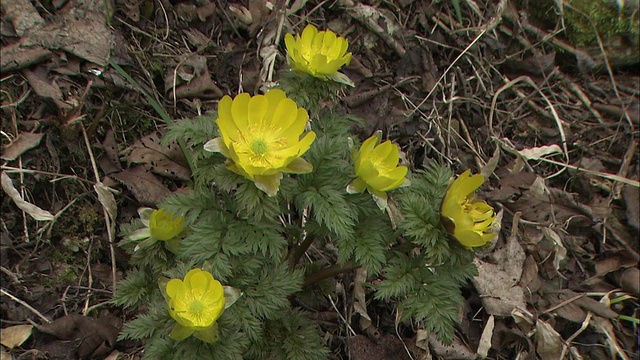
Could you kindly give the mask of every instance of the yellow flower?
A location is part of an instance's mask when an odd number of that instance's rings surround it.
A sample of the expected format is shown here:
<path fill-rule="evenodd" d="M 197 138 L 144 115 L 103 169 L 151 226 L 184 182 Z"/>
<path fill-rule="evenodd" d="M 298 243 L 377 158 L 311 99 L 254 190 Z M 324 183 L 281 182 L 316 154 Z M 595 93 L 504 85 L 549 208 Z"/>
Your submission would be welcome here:
<path fill-rule="evenodd" d="M 348 185 L 347 192 L 352 193 L 360 193 L 367 189 L 373 196 L 375 201 L 382 210 L 386 207 L 387 199 L 386 191 L 392 190 L 409 183 L 405 177 L 408 171 L 407 166 L 398 166 L 399 160 L 399 151 L 397 146 L 388 140 L 381 144 L 379 144 L 383 132 L 379 131 L 364 142 L 358 152 L 352 150 L 352 158 L 355 165 L 356 179 Z"/>
<path fill-rule="evenodd" d="M 216 340 L 218 331 L 216 321 L 221 315 L 225 307 L 224 289 L 220 282 L 214 279 L 211 273 L 196 268 L 189 271 L 183 281 L 179 279 L 171 279 L 166 286 L 166 294 L 168 298 L 169 311 L 170 315 L 177 323 L 170 334 L 171 339 L 181 340 L 193 335 L 199 339 L 209 343 Z"/>
<path fill-rule="evenodd" d="M 163 241 L 171 240 L 182 232 L 185 220 L 183 216 L 176 217 L 174 214 L 168 212 L 163 209 L 159 209 L 153 211 L 149 220 L 148 227 L 149 227 L 150 235 L 153 239 Z"/>
<path fill-rule="evenodd" d="M 298 108 L 295 102 L 287 97 L 283 91 L 274 88 L 263 95 L 250 96 L 246 93 L 239 94 L 233 100 L 228 96 L 224 96 L 219 102 L 217 123 L 222 137 L 211 140 L 204 145 L 205 151 L 220 152 L 228 158 L 227 167 L 233 171 L 253 181 L 257 187 L 271 196 L 277 193 L 284 172 L 301 174 L 311 172 L 313 168 L 311 164 L 299 157 L 308 150 L 316 135 L 312 130 L 302 136 L 309 117 L 305 108 Z"/>
<path fill-rule="evenodd" d="M 310 74 L 315 77 L 323 79 L 331 78 L 333 80 L 345 83 L 345 77 L 348 85 L 354 85 L 342 74 L 337 71 L 344 65 L 349 65 L 352 56 L 352 52 L 346 53 L 349 44 L 345 38 L 339 37 L 333 32 L 329 30 L 324 31 L 320 31 L 312 25 L 307 25 L 303 31 L 301 36 L 297 33 L 295 37 L 290 34 L 285 34 L 285 43 L 288 54 L 287 58 L 292 69 Z"/>
<path fill-rule="evenodd" d="M 460 243 L 468 247 L 475 247 L 482 246 L 495 237 L 496 234 L 492 232 L 495 215 L 493 208 L 484 201 L 475 199 L 474 194 L 475 190 L 483 184 L 485 178 L 479 174 L 471 176 L 468 169 L 454 181 L 447 190 L 444 199 L 442 203 L 441 212 L 444 224 L 448 231 L 456 237 Z"/>

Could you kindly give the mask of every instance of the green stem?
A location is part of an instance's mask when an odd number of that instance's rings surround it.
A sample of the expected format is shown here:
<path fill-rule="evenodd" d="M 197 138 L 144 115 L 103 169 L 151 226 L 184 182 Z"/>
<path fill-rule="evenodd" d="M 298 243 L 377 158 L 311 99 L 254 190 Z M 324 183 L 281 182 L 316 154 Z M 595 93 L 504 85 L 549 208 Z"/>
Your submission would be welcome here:
<path fill-rule="evenodd" d="M 324 268 L 318 271 L 307 275 L 303 283 L 303 288 L 314 284 L 325 279 L 350 271 L 360 268 L 362 266 L 353 261 L 349 261 L 343 265 L 336 264 L 331 266 L 327 268 Z"/>
<path fill-rule="evenodd" d="M 165 124 L 169 125 L 174 123 L 170 116 L 158 102 L 140 86 L 140 84 L 123 69 L 118 64 L 113 61 L 113 59 L 109 59 L 108 63 L 111 66 L 131 84 L 136 86 L 138 89 L 145 97 L 149 103 L 158 114 Z M 191 154 L 188 150 L 186 144 L 182 138 L 178 138 L 178 143 L 189 165 L 190 170 L 193 174 L 193 164 Z"/>

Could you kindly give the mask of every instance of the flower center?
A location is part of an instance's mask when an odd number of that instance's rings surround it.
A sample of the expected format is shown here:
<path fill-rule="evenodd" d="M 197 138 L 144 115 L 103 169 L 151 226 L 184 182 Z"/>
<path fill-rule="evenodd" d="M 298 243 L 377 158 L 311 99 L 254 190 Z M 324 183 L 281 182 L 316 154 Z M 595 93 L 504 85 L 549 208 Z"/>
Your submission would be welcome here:
<path fill-rule="evenodd" d="M 264 140 L 260 139 L 256 139 L 251 143 L 250 148 L 252 152 L 256 155 L 263 155 L 267 152 L 268 146 L 266 142 Z"/>
<path fill-rule="evenodd" d="M 190 305 L 189 307 L 189 311 L 194 314 L 197 315 L 198 315 L 203 311 L 204 307 L 203 303 L 201 301 L 197 300 L 193 300 Z"/>

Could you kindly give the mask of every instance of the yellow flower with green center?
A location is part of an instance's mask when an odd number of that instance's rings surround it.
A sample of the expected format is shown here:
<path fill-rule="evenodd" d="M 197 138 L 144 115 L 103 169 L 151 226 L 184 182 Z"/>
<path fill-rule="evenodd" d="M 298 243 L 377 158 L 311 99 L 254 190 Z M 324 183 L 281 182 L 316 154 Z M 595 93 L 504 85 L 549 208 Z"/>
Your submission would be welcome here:
<path fill-rule="evenodd" d="M 495 219 L 494 209 L 484 201 L 475 199 L 474 194 L 475 190 L 483 184 L 485 178 L 479 174 L 471 176 L 468 169 L 454 181 L 447 190 L 441 208 L 441 214 L 445 227 L 459 242 L 468 247 L 476 247 L 483 246 L 497 235 L 492 230 Z"/>
<path fill-rule="evenodd" d="M 345 38 L 339 37 L 333 32 L 329 30 L 324 31 L 320 31 L 312 25 L 307 25 L 303 31 L 301 36 L 297 33 L 295 37 L 291 34 L 285 34 L 285 43 L 288 55 L 287 58 L 292 69 L 309 74 L 315 77 L 323 79 L 331 78 L 336 81 L 345 83 L 354 86 L 343 74 L 337 72 L 344 65 L 349 65 L 352 56 L 352 52 L 346 53 L 349 44 Z"/>
<path fill-rule="evenodd" d="M 406 186 L 410 182 L 405 178 L 409 168 L 405 166 L 398 166 L 399 160 L 399 151 L 397 146 L 388 140 L 380 144 L 382 132 L 378 131 L 364 142 L 358 151 L 352 150 L 352 159 L 355 165 L 355 171 L 357 178 L 348 185 L 347 192 L 352 193 L 360 193 L 366 190 L 373 195 L 375 201 L 382 210 L 386 207 L 387 199 L 387 191 L 395 189 L 401 186 Z"/>
<path fill-rule="evenodd" d="M 171 279 L 166 286 L 166 294 L 168 298 L 169 311 L 170 315 L 177 323 L 170 334 L 171 339 L 182 340 L 192 335 L 205 342 L 214 342 L 217 338 L 218 329 L 216 321 L 221 315 L 225 307 L 225 298 L 224 289 L 220 282 L 214 279 L 211 273 L 196 268 L 189 271 L 183 280 L 177 279 Z"/>
<path fill-rule="evenodd" d="M 177 216 L 162 209 L 158 209 L 153 211 L 150 217 L 148 225 L 151 237 L 156 240 L 163 241 L 171 240 L 182 232 L 185 220 L 183 216 Z"/>
<path fill-rule="evenodd" d="M 272 197 L 277 193 L 283 173 L 310 173 L 313 166 L 301 157 L 309 148 L 317 135 L 311 130 L 303 135 L 309 117 L 305 108 L 298 108 L 295 102 L 287 97 L 283 91 L 274 88 L 263 95 L 250 96 L 246 93 L 242 93 L 233 98 L 225 95 L 219 102 L 217 123 L 222 137 L 210 140 L 203 146 L 206 151 L 219 152 L 228 157 L 227 168 L 253 181 L 257 187 Z"/>

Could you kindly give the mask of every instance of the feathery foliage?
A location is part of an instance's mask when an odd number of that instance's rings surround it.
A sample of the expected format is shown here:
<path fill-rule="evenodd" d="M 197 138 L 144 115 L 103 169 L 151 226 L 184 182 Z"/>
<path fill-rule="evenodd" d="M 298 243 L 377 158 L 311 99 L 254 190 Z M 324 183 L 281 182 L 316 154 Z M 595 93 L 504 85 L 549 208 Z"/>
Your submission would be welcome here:
<path fill-rule="evenodd" d="M 386 209 L 381 210 L 369 193 L 348 194 L 346 188 L 356 177 L 349 142 L 353 125 L 362 122 L 355 117 L 323 109 L 327 101 L 337 101 L 341 89 L 335 83 L 293 73 L 282 79 L 281 85 L 287 95 L 309 111 L 310 125 L 317 136 L 307 152 L 281 179 L 275 195 L 227 168 L 234 161 L 204 150 L 203 145 L 219 135 L 215 113 L 179 121 L 171 125 L 163 141 L 183 140 L 192 151 L 193 180 L 189 193 L 169 197 L 160 205 L 165 211 L 185 217 L 185 230 L 176 238 L 164 242 L 142 237 L 144 226 L 140 219 L 120 226 L 122 239 L 119 244 L 129 255 L 132 268 L 121 283 L 112 303 L 132 310 L 147 304 L 147 311 L 126 324 L 120 339 L 146 339 L 144 359 L 325 359 L 329 355 L 318 327 L 296 304 L 296 297 L 326 263 L 363 267 L 371 277 L 376 299 L 395 303 L 403 319 L 412 319 L 446 343 L 452 342 L 458 310 L 463 301 L 459 288 L 476 272 L 471 251 L 450 237 L 441 224 L 440 206 L 452 176 L 451 170 L 435 164 L 409 174 L 411 185 L 383 195 L 390 199 Z M 226 287 L 227 307 L 215 321 L 217 340 L 210 343 L 200 340 L 198 329 L 185 333 L 188 323 L 179 324 L 170 316 L 167 292 L 174 293 L 182 288 L 167 284 L 172 279 L 183 279 L 193 268 L 200 268 Z M 386 174 L 372 154 L 366 170 L 374 180 Z M 334 249 L 317 262 L 311 254 L 304 256 L 311 243 L 318 249 Z M 243 157 L 262 156 L 253 143 L 247 148 L 257 152 Z M 250 109 L 262 109 L 261 100 L 256 100 Z M 393 163 L 393 153 L 378 161 Z M 188 286 L 197 286 L 204 278 L 200 278 Z M 303 296 L 321 295 L 308 291 Z M 215 141 L 208 150 L 217 150 Z M 228 134 L 234 135 L 231 122 Z M 215 334 L 213 324 L 208 334 Z"/>

